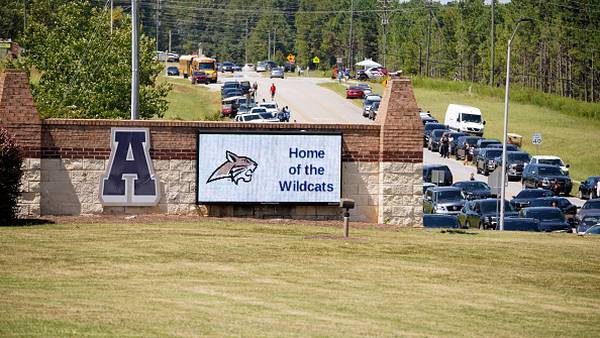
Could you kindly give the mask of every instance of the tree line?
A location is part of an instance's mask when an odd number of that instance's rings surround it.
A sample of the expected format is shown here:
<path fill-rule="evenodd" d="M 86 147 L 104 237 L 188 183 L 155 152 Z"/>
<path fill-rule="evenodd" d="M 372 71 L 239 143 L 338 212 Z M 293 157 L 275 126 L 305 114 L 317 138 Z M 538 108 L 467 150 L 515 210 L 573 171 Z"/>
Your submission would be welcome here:
<path fill-rule="evenodd" d="M 529 18 L 533 21 L 522 25 L 513 44 L 512 81 L 522 86 L 587 101 L 598 101 L 600 96 L 598 68 L 600 54 L 600 2 L 589 0 L 514 0 L 509 3 L 494 1 L 494 26 L 491 22 L 492 12 L 491 0 L 459 0 L 444 4 L 427 0 L 394 1 L 389 0 L 173 0 L 139 0 L 143 33 L 154 40 L 157 50 L 167 50 L 170 44 L 173 51 L 187 53 L 199 50 L 222 61 L 232 61 L 240 64 L 252 63 L 269 58 L 282 64 L 290 52 L 302 66 L 307 66 L 313 56 L 319 56 L 322 68 L 332 67 L 340 58 L 346 66 L 366 58 L 372 58 L 393 70 L 402 70 L 404 74 L 476 82 L 501 87 L 505 80 L 507 42 L 519 18 Z M 18 36 L 23 11 L 19 4 L 3 6 L 0 27 L 1 36 Z M 115 5 L 128 14 L 131 2 L 127 0 L 113 0 Z M 109 1 L 91 0 L 92 5 L 106 9 Z M 492 35 L 496 42 L 494 68 L 491 64 Z M 41 0 L 29 0 L 30 5 Z"/>

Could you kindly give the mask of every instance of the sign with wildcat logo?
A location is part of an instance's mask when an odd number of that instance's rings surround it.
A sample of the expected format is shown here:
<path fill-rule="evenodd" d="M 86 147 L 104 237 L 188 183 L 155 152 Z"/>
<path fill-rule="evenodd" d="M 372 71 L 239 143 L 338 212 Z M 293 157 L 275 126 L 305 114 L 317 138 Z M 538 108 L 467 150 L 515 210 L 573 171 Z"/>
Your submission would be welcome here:
<path fill-rule="evenodd" d="M 323 203 L 338 204 L 341 196 L 341 134 L 279 133 L 223 133 L 201 132 L 198 137 L 197 180 L 197 203 Z"/>

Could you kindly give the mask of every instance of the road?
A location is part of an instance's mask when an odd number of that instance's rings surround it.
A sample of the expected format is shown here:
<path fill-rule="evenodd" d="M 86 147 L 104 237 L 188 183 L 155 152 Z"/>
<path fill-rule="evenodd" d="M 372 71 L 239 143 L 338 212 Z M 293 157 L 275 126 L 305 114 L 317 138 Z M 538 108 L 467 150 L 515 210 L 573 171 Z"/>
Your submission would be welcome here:
<path fill-rule="evenodd" d="M 342 98 L 334 92 L 318 85 L 330 80 L 321 78 L 289 77 L 282 79 L 271 79 L 255 72 L 239 72 L 230 77 L 221 76 L 219 82 L 233 79 L 240 80 L 247 80 L 252 83 L 257 82 L 258 86 L 258 93 L 257 98 L 259 102 L 263 100 L 271 101 L 269 89 L 272 83 L 276 86 L 275 100 L 280 107 L 288 106 L 292 112 L 291 121 L 302 123 L 330 123 L 369 124 L 374 122 L 362 116 L 362 110 L 351 102 Z"/>
<path fill-rule="evenodd" d="M 366 118 L 362 117 L 361 109 L 348 100 L 329 90 L 317 85 L 330 80 L 325 79 L 298 77 L 290 77 L 283 79 L 270 79 L 256 72 L 243 72 L 232 75 L 234 79 L 241 80 L 257 81 L 258 87 L 258 100 L 270 101 L 269 87 L 273 82 L 277 89 L 275 99 L 280 106 L 289 106 L 292 112 L 292 121 L 304 123 L 354 123 L 369 124 L 373 122 Z M 477 180 L 488 182 L 488 177 L 476 173 L 475 166 L 465 166 L 460 162 L 453 159 L 445 159 L 440 157 L 438 153 L 434 153 L 424 148 L 424 164 L 444 164 L 448 166 L 453 174 L 454 181 L 468 180 L 473 172 Z M 513 181 L 508 183 L 505 197 L 509 200 L 521 190 L 521 182 Z M 570 196 L 570 202 L 581 207 L 585 201 Z M 233 78 L 220 76 L 219 83 Z M 218 90 L 220 85 L 209 85 L 214 90 Z"/>

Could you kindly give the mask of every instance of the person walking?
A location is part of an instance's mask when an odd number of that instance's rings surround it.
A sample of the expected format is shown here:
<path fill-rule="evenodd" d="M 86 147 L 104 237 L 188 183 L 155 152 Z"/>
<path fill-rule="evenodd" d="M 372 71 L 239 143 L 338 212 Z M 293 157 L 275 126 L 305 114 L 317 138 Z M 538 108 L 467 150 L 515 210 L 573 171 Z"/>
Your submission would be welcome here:
<path fill-rule="evenodd" d="M 470 152 L 470 147 L 469 143 L 465 142 L 464 149 L 464 156 L 463 165 L 467 165 L 468 164 L 468 160 Z"/>
<path fill-rule="evenodd" d="M 270 88 L 271 98 L 273 100 L 275 96 L 276 92 L 276 88 L 273 82 Z"/>
<path fill-rule="evenodd" d="M 449 144 L 447 135 L 444 135 L 441 140 L 440 153 L 443 158 L 447 158 L 448 156 L 448 148 Z"/>

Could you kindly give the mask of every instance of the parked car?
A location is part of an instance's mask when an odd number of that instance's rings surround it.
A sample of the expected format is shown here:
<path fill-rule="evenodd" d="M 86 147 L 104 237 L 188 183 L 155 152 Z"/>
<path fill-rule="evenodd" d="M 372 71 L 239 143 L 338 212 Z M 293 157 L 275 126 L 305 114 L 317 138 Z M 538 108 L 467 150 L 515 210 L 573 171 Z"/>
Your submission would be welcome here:
<path fill-rule="evenodd" d="M 251 85 L 249 81 L 241 81 L 240 84 L 240 88 L 243 94 L 247 94 L 249 93 L 251 89 Z"/>
<path fill-rule="evenodd" d="M 423 185 L 423 198 L 425 194 L 425 192 L 428 190 L 426 189 L 432 188 L 438 186 L 432 183 L 426 182 L 424 182 Z"/>
<path fill-rule="evenodd" d="M 539 226 L 539 220 L 532 218 L 516 218 L 510 217 L 512 218 L 504 218 L 504 226 L 503 231 L 523 231 L 538 232 L 540 231 Z M 499 228 L 499 224 L 496 225 L 496 230 L 500 230 Z"/>
<path fill-rule="evenodd" d="M 569 169 L 570 165 L 563 162 L 560 157 L 555 156 L 543 155 L 545 156 L 539 155 L 538 155 L 531 157 L 530 164 L 541 164 L 558 166 L 565 174 L 565 175 L 569 175 Z"/>
<path fill-rule="evenodd" d="M 242 71 L 242 67 L 234 64 L 233 69 L 234 72 L 237 72 Z"/>
<path fill-rule="evenodd" d="M 578 192 L 578 197 L 581 199 L 586 199 L 599 198 L 600 196 L 597 196 L 596 191 L 596 186 L 598 182 L 599 180 L 600 182 L 600 176 L 591 176 L 581 183 Z"/>
<path fill-rule="evenodd" d="M 246 63 L 242 68 L 242 70 L 247 72 L 250 71 L 254 71 L 256 70 L 255 65 L 250 63 Z"/>
<path fill-rule="evenodd" d="M 429 138 L 431 134 L 434 130 L 442 129 L 447 130 L 447 126 L 443 124 L 437 123 L 428 123 L 424 125 L 424 130 L 423 147 L 427 147 L 429 143 Z"/>
<path fill-rule="evenodd" d="M 249 113 L 252 108 L 256 107 L 256 104 L 252 103 L 247 103 L 243 104 L 240 104 L 238 108 L 238 114 L 242 114 Z"/>
<path fill-rule="evenodd" d="M 468 228 L 477 227 L 482 230 L 491 229 L 495 229 L 498 221 L 501 206 L 499 200 L 495 198 L 490 198 L 478 200 L 467 201 L 457 216 L 462 227 Z M 507 201 L 504 202 L 505 212 L 505 218 L 513 217 L 517 217 L 517 213 Z"/>
<path fill-rule="evenodd" d="M 477 142 L 482 137 L 474 136 L 460 136 L 456 141 L 456 147 L 455 145 L 456 151 L 455 156 L 457 160 L 464 160 L 465 156 L 467 156 L 467 160 L 472 160 L 473 150 Z M 470 145 L 467 153 L 465 144 Z"/>
<path fill-rule="evenodd" d="M 362 88 L 360 87 L 355 86 L 351 86 L 346 89 L 346 97 L 347 99 L 362 98 L 364 97 L 364 92 Z"/>
<path fill-rule="evenodd" d="M 257 71 L 255 72 L 266 72 L 267 70 L 268 65 L 267 61 L 259 61 L 256 66 L 255 70 Z"/>
<path fill-rule="evenodd" d="M 365 97 L 370 95 L 374 93 L 372 93 L 372 88 L 369 84 L 365 83 L 359 83 L 355 86 L 360 87 L 364 90 L 363 91 Z"/>
<path fill-rule="evenodd" d="M 222 93 L 222 98 L 225 99 L 233 97 L 240 97 L 244 95 L 240 89 L 228 89 Z"/>
<path fill-rule="evenodd" d="M 521 150 L 517 145 L 513 144 L 507 144 L 507 151 L 521 151 Z M 501 143 L 495 143 L 487 145 L 487 148 L 497 148 L 501 149 L 503 148 L 503 144 Z"/>
<path fill-rule="evenodd" d="M 421 120 L 423 124 L 424 125 L 428 123 L 436 123 L 440 122 L 436 119 L 430 116 L 421 116 Z"/>
<path fill-rule="evenodd" d="M 599 235 L 600 233 L 600 225 L 596 225 L 591 227 L 583 234 L 586 235 Z"/>
<path fill-rule="evenodd" d="M 225 116 L 230 116 L 230 117 L 235 115 L 234 111 L 233 104 L 232 102 L 223 102 L 222 105 L 222 115 Z"/>
<path fill-rule="evenodd" d="M 234 71 L 233 66 L 234 68 L 234 64 L 231 62 L 225 61 L 227 62 L 223 62 L 222 65 L 221 71 L 224 72 L 229 72 L 233 73 Z"/>
<path fill-rule="evenodd" d="M 466 133 L 478 136 L 483 136 L 484 130 L 485 120 L 483 120 L 482 114 L 479 108 L 463 105 L 453 104 L 449 104 L 446 111 L 444 123 L 452 130 Z"/>
<path fill-rule="evenodd" d="M 234 121 L 237 122 L 264 122 L 263 118 L 260 114 L 256 113 L 248 113 L 246 114 L 240 114 L 236 115 Z"/>
<path fill-rule="evenodd" d="M 224 82 L 221 88 L 221 92 L 223 93 L 224 91 L 228 89 L 232 89 L 232 88 L 241 90 L 240 85 L 241 84 L 237 81 L 226 81 L 228 82 Z"/>
<path fill-rule="evenodd" d="M 439 186 L 448 186 L 452 185 L 453 181 L 453 177 L 451 172 L 448 166 L 439 164 L 429 164 L 423 166 L 423 181 L 426 182 L 433 183 Z M 443 179 L 439 182 L 432 182 L 432 173 L 435 171 L 443 171 Z"/>
<path fill-rule="evenodd" d="M 175 53 L 168 53 L 167 56 L 167 62 L 178 62 L 179 60 L 179 55 Z"/>
<path fill-rule="evenodd" d="M 445 133 L 449 130 L 443 129 L 439 129 L 432 131 L 432 132 L 429 138 L 429 140 L 428 149 L 434 152 L 438 152 L 440 149 L 441 139 L 444 133 Z"/>
<path fill-rule="evenodd" d="M 363 101 L 363 111 L 362 113 L 363 117 L 369 117 L 369 114 L 371 106 L 376 102 L 380 102 L 381 100 L 381 96 L 377 95 L 365 95 L 365 99 Z"/>
<path fill-rule="evenodd" d="M 508 179 L 516 179 L 520 180 L 525 166 L 529 163 L 530 157 L 528 153 L 521 151 L 507 151 L 507 167 L 506 174 L 508 175 Z M 495 159 L 498 167 L 502 168 L 502 154 Z"/>
<path fill-rule="evenodd" d="M 180 74 L 178 67 L 174 66 L 169 66 L 167 69 L 167 75 L 170 76 L 179 76 Z"/>
<path fill-rule="evenodd" d="M 539 227 L 540 231 L 545 232 L 572 232 L 572 226 L 568 223 L 560 209 L 551 207 L 529 207 L 520 210 L 519 217 L 526 218 L 533 218 L 539 220 Z"/>
<path fill-rule="evenodd" d="M 486 183 L 481 181 L 458 181 L 460 182 L 455 182 L 452 186 L 462 189 L 463 194 L 467 200 L 484 199 L 493 197 L 492 195 L 490 186 Z"/>
<path fill-rule="evenodd" d="M 279 78 L 284 79 L 284 71 L 282 68 L 278 67 L 273 67 L 270 72 L 270 78 Z"/>
<path fill-rule="evenodd" d="M 278 104 L 275 102 L 263 102 L 259 104 L 259 107 L 263 107 L 267 110 L 266 111 L 274 115 L 275 117 L 278 112 Z"/>
<path fill-rule="evenodd" d="M 523 188 L 538 188 L 538 187 L 550 190 L 555 186 L 555 182 L 559 182 L 557 188 L 552 192 L 559 193 L 564 193 L 565 195 L 569 195 L 572 189 L 572 182 L 569 176 L 566 175 L 558 166 L 539 164 L 528 164 L 522 174 L 522 184 Z"/>
<path fill-rule="evenodd" d="M 450 214 L 457 215 L 464 205 L 464 198 L 460 188 L 452 187 L 436 187 L 428 189 L 425 193 L 425 197 L 423 203 L 423 213 Z"/>
<path fill-rule="evenodd" d="M 449 140 L 449 148 L 448 150 L 450 155 L 454 155 L 456 150 L 456 142 L 458 138 L 462 136 L 466 136 L 466 134 L 461 132 L 452 131 L 448 131 L 442 135 L 443 138 L 444 134 Z"/>
<path fill-rule="evenodd" d="M 459 228 L 458 220 L 457 220 L 456 216 L 451 215 L 439 214 L 423 214 L 423 226 L 426 228 Z"/>
<path fill-rule="evenodd" d="M 597 213 L 595 212 L 600 212 L 600 199 L 591 199 L 587 201 L 586 201 L 576 215 L 576 222 L 579 222 L 584 217 L 588 214 Z"/>
<path fill-rule="evenodd" d="M 475 146 L 472 151 L 472 159 L 474 163 L 479 152 L 482 149 L 488 148 L 489 145 L 494 144 L 498 144 L 502 143 L 498 140 L 492 139 L 486 139 L 482 138 L 480 139 L 479 139 L 475 145 Z"/>
<path fill-rule="evenodd" d="M 199 71 L 194 71 L 190 77 L 189 77 L 191 82 L 193 85 L 196 84 L 202 83 L 207 84 L 209 83 L 211 79 L 210 78 L 205 72 Z"/>
<path fill-rule="evenodd" d="M 368 118 L 374 121 L 377 115 L 380 104 L 379 100 L 378 102 L 374 102 L 369 109 L 369 113 Z"/>
<path fill-rule="evenodd" d="M 357 70 L 356 71 L 356 79 L 362 81 L 368 80 L 369 79 L 364 69 L 359 69 Z"/>
<path fill-rule="evenodd" d="M 577 206 L 571 203 L 567 198 L 554 196 L 552 197 L 545 197 L 534 199 L 529 203 L 529 207 L 550 207 L 557 206 L 565 216 L 568 222 L 569 222 L 573 225 L 576 223 L 575 218 L 578 210 Z"/>
<path fill-rule="evenodd" d="M 498 163 L 496 158 L 502 154 L 502 150 L 494 148 L 485 148 L 481 149 L 475 159 L 476 165 L 476 169 L 478 174 L 482 174 L 488 176 L 490 172 L 494 171 L 497 167 Z"/>
<path fill-rule="evenodd" d="M 513 198 L 510 202 L 511 204 L 517 211 L 523 208 L 529 207 L 531 202 L 536 199 L 541 198 L 551 197 L 554 195 L 551 191 L 543 189 L 525 189 L 520 191 L 517 195 L 513 196 Z"/>
<path fill-rule="evenodd" d="M 600 225 L 600 211 L 596 212 L 587 214 L 577 222 L 576 227 L 577 234 L 578 233 L 584 233 L 590 228 L 596 225 Z"/>

